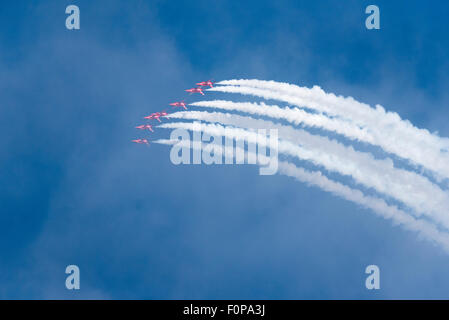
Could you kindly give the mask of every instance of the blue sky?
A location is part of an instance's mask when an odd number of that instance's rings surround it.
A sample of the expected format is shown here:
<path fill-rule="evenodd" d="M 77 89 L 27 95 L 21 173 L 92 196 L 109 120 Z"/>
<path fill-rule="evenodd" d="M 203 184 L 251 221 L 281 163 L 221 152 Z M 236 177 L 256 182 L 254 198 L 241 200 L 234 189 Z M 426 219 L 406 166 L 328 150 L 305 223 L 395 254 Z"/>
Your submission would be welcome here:
<path fill-rule="evenodd" d="M 174 166 L 169 160 L 169 148 L 155 144 L 143 149 L 129 142 L 137 135 L 133 128 L 142 116 L 165 108 L 168 103 L 185 97 L 183 90 L 204 79 L 252 78 L 283 81 L 305 86 L 320 85 L 327 91 L 347 95 L 373 105 L 377 103 L 422 127 L 449 137 L 449 78 L 448 4 L 440 0 L 427 5 L 421 1 L 125 1 L 7 1 L 0 5 L 0 260 L 0 298 L 227 299 L 305 299 L 448 298 L 449 292 L 448 256 L 444 251 L 358 206 L 283 176 L 259 176 L 255 166 Z M 365 266 L 376 263 L 381 269 L 381 291 L 365 290 Z M 81 268 L 81 291 L 68 291 L 65 287 L 65 266 L 75 264 Z M 381 12 L 381 31 L 368 31 L 364 25 L 366 5 L 377 4 Z M 65 28 L 65 6 L 76 3 L 81 11 L 81 30 L 70 31 Z M 158 131 L 154 137 L 167 138 L 168 131 Z"/>

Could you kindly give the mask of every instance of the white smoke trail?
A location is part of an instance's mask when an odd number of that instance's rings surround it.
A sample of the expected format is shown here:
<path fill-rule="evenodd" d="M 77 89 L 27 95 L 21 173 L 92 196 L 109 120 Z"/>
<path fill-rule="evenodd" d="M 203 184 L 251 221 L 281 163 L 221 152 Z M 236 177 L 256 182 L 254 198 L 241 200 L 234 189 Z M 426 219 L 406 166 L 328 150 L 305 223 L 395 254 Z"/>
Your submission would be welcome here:
<path fill-rule="evenodd" d="M 279 152 L 308 161 L 340 174 L 350 176 L 357 182 L 404 203 L 411 208 L 418 214 L 424 214 L 441 223 L 449 230 L 449 217 L 448 213 L 449 195 L 421 175 L 402 169 L 395 168 L 391 160 L 377 160 L 370 154 L 356 151 L 351 147 L 347 147 L 337 142 L 324 137 L 312 135 L 303 130 L 281 125 L 268 121 L 230 114 L 191 111 L 174 113 L 169 117 L 174 118 L 202 120 L 210 122 L 217 122 L 249 129 L 278 129 L 280 137 L 286 141 L 279 142 Z M 235 128 L 224 132 L 224 127 L 213 125 L 206 125 L 201 128 L 206 132 L 221 135 L 231 134 L 237 139 L 247 137 L 248 131 Z M 191 123 L 169 123 L 159 127 L 192 129 Z M 302 145 L 300 147 L 290 142 Z M 256 133 L 249 133 L 256 136 Z"/>
<path fill-rule="evenodd" d="M 214 100 L 212 101 L 201 101 L 189 104 L 193 106 L 215 108 L 230 111 L 238 111 L 256 115 L 265 116 L 277 119 L 285 120 L 296 125 L 301 124 L 311 127 L 321 128 L 326 130 L 335 132 L 353 140 L 357 140 L 373 144 L 376 143 L 370 133 L 365 129 L 355 125 L 351 122 L 336 118 L 330 118 L 322 114 L 312 114 L 298 108 L 282 108 L 276 105 L 266 105 L 265 103 L 237 102 L 222 100 Z"/>
<path fill-rule="evenodd" d="M 217 84 L 243 86 L 271 90 L 291 95 L 302 98 L 311 103 L 311 107 L 315 108 L 326 113 L 344 117 L 349 117 L 354 121 L 360 122 L 362 125 L 366 125 L 378 128 L 385 127 L 390 134 L 389 129 L 408 139 L 413 139 L 418 142 L 425 143 L 443 149 L 449 149 L 449 138 L 440 137 L 431 133 L 427 130 L 418 128 L 408 121 L 402 119 L 396 112 L 388 112 L 380 105 L 376 105 L 375 109 L 364 103 L 358 102 L 354 98 L 350 97 L 337 96 L 332 93 L 327 93 L 318 86 L 314 86 L 312 89 L 291 84 L 272 81 L 267 81 L 254 79 L 248 80 L 240 79 L 242 80 L 224 80 Z"/>
<path fill-rule="evenodd" d="M 401 225 L 407 229 L 418 232 L 420 236 L 439 244 L 449 253 L 449 236 L 446 232 L 441 232 L 436 226 L 424 220 L 415 218 L 395 206 L 389 205 L 383 200 L 379 198 L 364 195 L 360 190 L 356 190 L 328 178 L 320 172 L 309 172 L 290 163 L 279 162 L 279 172 L 295 178 L 299 181 L 307 183 L 319 187 L 325 191 L 332 193 L 340 197 L 361 205 L 372 210 L 377 214 L 387 219 L 393 220 L 393 222 Z"/>
<path fill-rule="evenodd" d="M 449 234 L 440 231 L 433 225 L 423 220 L 414 218 L 395 206 L 389 205 L 383 200 L 375 197 L 364 195 L 360 190 L 354 189 L 328 178 L 318 171 L 310 172 L 304 169 L 296 167 L 295 165 L 288 162 L 279 162 L 279 173 L 292 177 L 300 181 L 320 188 L 335 195 L 358 204 L 373 211 L 380 216 L 386 219 L 391 219 L 394 223 L 402 226 L 406 229 L 417 232 L 420 236 L 432 242 L 432 243 L 441 245 L 444 250 L 449 253 Z M 190 141 L 167 140 L 161 139 L 152 142 L 161 144 L 172 145 L 176 144 L 180 147 L 191 148 L 195 148 L 195 144 Z M 226 154 L 226 148 L 221 149 L 222 154 Z M 234 152 L 226 156 L 234 156 Z M 268 161 L 267 158 L 262 161 Z M 201 145 L 198 146 L 201 150 Z"/>
<path fill-rule="evenodd" d="M 215 87 L 207 90 L 257 96 L 266 99 L 272 99 L 281 101 L 301 107 L 305 107 L 337 117 L 350 120 L 368 131 L 373 138 L 372 144 L 378 145 L 388 152 L 393 153 L 415 164 L 421 165 L 433 172 L 438 179 L 449 178 L 449 153 L 449 139 L 436 136 L 426 130 L 414 127 L 410 122 L 402 120 L 396 113 L 386 112 L 380 105 L 374 109 L 351 98 L 344 98 L 325 93 L 318 87 L 310 89 L 270 81 L 250 80 L 230 80 L 219 83 L 228 85 L 221 87 Z M 241 83 L 243 86 L 231 86 L 235 84 Z"/>

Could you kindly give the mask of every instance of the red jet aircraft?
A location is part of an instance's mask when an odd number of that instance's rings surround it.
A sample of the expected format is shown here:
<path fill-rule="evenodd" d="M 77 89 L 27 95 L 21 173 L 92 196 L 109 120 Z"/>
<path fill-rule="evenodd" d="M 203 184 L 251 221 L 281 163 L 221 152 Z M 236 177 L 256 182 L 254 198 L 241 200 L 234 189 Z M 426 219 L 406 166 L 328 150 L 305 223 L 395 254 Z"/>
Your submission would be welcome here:
<path fill-rule="evenodd" d="M 198 87 L 197 88 L 193 88 L 185 90 L 186 92 L 190 92 L 190 94 L 195 93 L 196 93 L 196 92 L 201 94 L 204 95 L 203 90 L 202 88 Z"/>
<path fill-rule="evenodd" d="M 134 142 L 138 144 L 145 144 L 149 145 L 149 143 L 147 139 L 136 139 L 131 141 Z"/>
<path fill-rule="evenodd" d="M 182 102 L 177 102 L 171 103 L 168 105 L 175 107 L 182 107 L 186 110 L 187 110 L 186 105 L 184 101 L 180 101 Z"/>
<path fill-rule="evenodd" d="M 216 82 L 213 82 L 210 80 L 206 81 L 203 81 L 195 84 L 202 87 L 203 86 L 210 86 L 212 88 L 214 83 Z"/>
<path fill-rule="evenodd" d="M 145 125 L 136 126 L 135 128 L 142 130 L 146 130 L 147 129 L 152 132 L 154 132 L 153 127 L 152 129 L 152 125 L 147 124 Z"/>
<path fill-rule="evenodd" d="M 168 114 L 167 112 L 163 111 L 161 112 L 159 112 L 153 113 L 148 116 L 144 117 L 144 119 L 155 119 L 159 121 L 160 122 L 161 122 L 160 117 L 167 116 Z"/>

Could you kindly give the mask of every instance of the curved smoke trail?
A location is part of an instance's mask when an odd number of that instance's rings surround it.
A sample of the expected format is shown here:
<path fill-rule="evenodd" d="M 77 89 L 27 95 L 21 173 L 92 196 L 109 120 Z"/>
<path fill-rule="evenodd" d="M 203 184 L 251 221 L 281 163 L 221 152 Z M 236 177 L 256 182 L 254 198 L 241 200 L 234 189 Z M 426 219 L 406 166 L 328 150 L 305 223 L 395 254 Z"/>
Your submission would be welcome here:
<path fill-rule="evenodd" d="M 394 154 L 415 164 L 421 165 L 431 171 L 440 179 L 449 178 L 449 139 L 432 134 L 428 130 L 416 128 L 408 121 L 402 120 L 398 114 L 384 111 L 386 110 L 378 104 L 375 109 L 352 98 L 345 98 L 325 93 L 320 87 L 314 87 L 310 89 L 272 81 L 248 80 L 231 80 L 219 82 L 226 86 L 215 87 L 207 90 L 256 96 L 261 98 L 282 101 L 302 108 L 304 107 L 315 111 L 323 115 L 333 116 L 343 120 L 347 120 L 358 126 L 367 130 L 370 134 L 372 141 L 366 141 L 382 148 L 386 151 Z"/>
<path fill-rule="evenodd" d="M 193 102 L 190 106 L 222 110 L 222 112 L 187 111 L 170 114 L 168 118 L 179 120 L 204 121 L 209 123 L 201 126 L 201 131 L 208 134 L 225 136 L 235 139 L 246 139 L 260 145 L 262 140 L 257 139 L 258 134 L 252 129 L 279 129 L 279 153 L 305 161 L 317 167 L 318 171 L 310 172 L 289 162 L 280 162 L 279 173 L 293 177 L 298 180 L 310 184 L 371 209 L 376 213 L 420 234 L 441 245 L 449 252 L 449 192 L 441 183 L 449 178 L 449 139 L 433 134 L 426 130 L 418 128 L 395 113 L 385 111 L 380 105 L 373 108 L 350 97 L 346 98 L 324 92 L 320 87 L 306 88 L 272 81 L 250 80 L 228 80 L 219 82 L 219 86 L 207 90 L 217 92 L 234 93 L 287 103 L 296 107 L 284 107 L 257 102 L 239 102 L 219 100 Z M 356 141 L 380 148 L 387 154 L 381 159 L 370 152 L 358 150 L 355 145 L 348 145 L 327 136 L 330 132 L 338 137 L 344 137 L 346 142 Z M 435 182 L 416 170 L 397 166 L 396 161 L 417 165 L 432 172 Z M 196 130 L 191 122 L 177 122 L 161 124 L 161 128 Z M 331 172 L 351 178 L 353 187 L 332 180 L 325 175 Z M 262 117 L 286 122 L 291 125 L 286 125 L 253 117 Z M 391 199 L 398 202 L 404 209 L 388 203 Z M 159 139 L 158 143 L 173 144 L 173 141 Z M 320 133 L 312 133 L 309 128 L 320 128 Z M 237 115 L 231 112 L 247 113 L 252 116 Z M 391 155 L 397 156 L 398 160 L 389 159 Z M 376 195 L 366 195 L 368 191 Z"/>
<path fill-rule="evenodd" d="M 360 190 L 354 189 L 333 180 L 327 177 L 320 171 L 309 171 L 299 167 L 290 162 L 282 161 L 279 164 L 279 173 L 293 178 L 299 181 L 331 193 L 337 196 L 360 205 L 371 210 L 378 215 L 386 219 L 392 220 L 394 224 L 399 225 L 408 230 L 417 232 L 419 236 L 435 244 L 440 246 L 449 254 L 449 234 L 441 231 L 433 224 L 423 220 L 415 218 L 396 206 L 387 204 L 383 199 L 376 197 L 364 195 Z M 176 145 L 180 147 L 203 150 L 203 146 L 187 141 L 161 139 L 152 142 L 167 145 Z M 226 149 L 216 145 L 216 149 L 221 149 L 219 152 L 224 155 L 226 154 Z M 269 160 L 262 157 L 261 162 L 268 162 Z M 234 152 L 226 156 L 235 157 Z M 249 151 L 241 150 L 241 152 L 249 153 Z M 254 154 L 254 157 L 261 157 Z"/>

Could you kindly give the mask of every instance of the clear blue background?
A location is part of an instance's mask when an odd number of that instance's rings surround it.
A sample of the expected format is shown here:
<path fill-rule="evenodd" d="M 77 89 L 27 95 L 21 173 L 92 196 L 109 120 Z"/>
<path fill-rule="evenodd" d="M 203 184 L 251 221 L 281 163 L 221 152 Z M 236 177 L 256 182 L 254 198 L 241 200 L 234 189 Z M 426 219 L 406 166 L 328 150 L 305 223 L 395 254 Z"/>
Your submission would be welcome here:
<path fill-rule="evenodd" d="M 449 256 L 435 246 L 356 205 L 283 176 L 259 176 L 257 168 L 249 166 L 173 166 L 169 160 L 169 148 L 157 145 L 145 147 L 129 143 L 140 135 L 133 128 L 144 115 L 167 108 L 167 103 L 187 97 L 182 90 L 201 80 L 241 78 L 271 79 L 308 86 L 319 85 L 329 92 L 351 96 L 371 104 L 379 103 L 417 125 L 448 137 L 449 5 L 446 1 L 215 1 L 27 1 L 2 1 L 0 9 L 0 298 L 64 298 L 233 299 L 449 298 Z M 371 3 L 381 7 L 381 31 L 368 31 L 365 27 L 365 7 Z M 366 291 L 364 269 L 371 263 L 381 268 L 381 291 Z M 65 266 L 75 264 L 81 268 L 81 291 L 65 290 Z M 71 32 L 65 28 L 65 7 L 76 3 L 81 11 L 81 30 Z M 153 137 L 168 137 L 168 131 L 158 131 Z"/>

